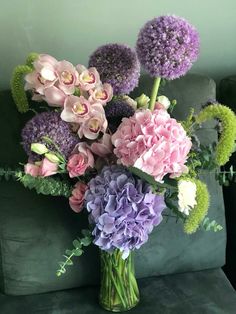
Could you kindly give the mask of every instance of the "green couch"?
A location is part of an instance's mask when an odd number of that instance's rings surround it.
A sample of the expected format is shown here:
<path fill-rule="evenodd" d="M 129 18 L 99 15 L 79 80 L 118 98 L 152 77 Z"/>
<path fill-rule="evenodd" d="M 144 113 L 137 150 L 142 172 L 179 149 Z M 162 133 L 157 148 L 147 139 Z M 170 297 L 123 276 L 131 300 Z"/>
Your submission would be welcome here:
<path fill-rule="evenodd" d="M 98 306 L 99 264 L 99 255 L 96 246 L 90 246 L 82 257 L 77 259 L 65 275 L 59 278 L 55 276 L 57 264 L 65 250 L 71 247 L 71 242 L 87 223 L 86 213 L 76 214 L 69 208 L 66 199 L 40 196 L 33 191 L 26 190 L 19 183 L 10 181 L 0 181 L 0 314 L 32 314 L 36 313 L 45 314 L 96 314 L 107 313 Z M 170 218 L 166 224 L 166 219 L 152 233 L 148 242 L 139 251 L 135 252 L 136 270 L 141 296 L 141 301 L 138 307 L 130 311 L 130 313 L 164 314 L 169 313 L 194 314 L 213 313 L 236 314 L 236 294 L 221 269 L 225 262 L 226 231 L 222 190 L 211 173 L 202 173 L 202 179 L 207 182 L 211 195 L 211 206 L 208 215 L 224 226 L 224 230 L 217 233 L 205 232 L 201 230 L 190 236 L 184 235 L 181 224 Z M 20 131 L 25 122 L 33 114 L 21 115 L 17 112 L 9 92 L 0 92 L 0 166 L 15 167 L 19 161 L 25 162 L 26 158 L 20 144 Z M 174 115 L 179 119 L 185 118 L 191 106 L 197 111 L 210 99 L 215 99 L 215 82 L 204 76 L 191 74 L 172 82 L 166 83 L 161 92 L 178 102 Z M 199 132 L 199 137 L 206 144 L 217 139 L 214 122 L 208 122 Z M 133 93 L 138 95 L 141 91 L 149 94 L 151 83 L 147 78 L 143 76 L 139 88 Z"/>
<path fill-rule="evenodd" d="M 224 188 L 224 194 L 226 214 L 227 232 L 227 241 L 226 260 L 226 264 L 224 270 L 231 282 L 235 289 L 236 289 L 236 236 L 236 231 L 235 227 L 236 223 L 236 193 L 235 195 L 236 187 L 236 182 L 232 182 L 229 187 Z M 221 80 L 219 87 L 219 97 L 221 102 L 227 104 L 236 114 L 236 75 L 232 75 L 225 78 Z M 236 171 L 236 158 L 235 154 L 231 156 L 229 164 L 227 164 L 225 168 L 228 169 L 232 164 Z"/>

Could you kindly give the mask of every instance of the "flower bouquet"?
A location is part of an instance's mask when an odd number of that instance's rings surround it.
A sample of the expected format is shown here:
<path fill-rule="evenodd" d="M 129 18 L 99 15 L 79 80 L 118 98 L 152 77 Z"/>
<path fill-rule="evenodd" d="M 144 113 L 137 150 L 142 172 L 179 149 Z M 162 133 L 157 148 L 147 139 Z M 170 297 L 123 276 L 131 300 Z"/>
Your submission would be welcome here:
<path fill-rule="evenodd" d="M 182 221 L 184 232 L 190 234 L 196 232 L 201 225 L 207 230 L 218 231 L 222 229 L 220 225 L 206 217 L 209 205 L 209 196 L 207 186 L 199 178 L 200 169 L 215 169 L 217 178 L 221 178 L 219 168 L 227 162 L 234 149 L 236 134 L 236 119 L 234 113 L 227 107 L 217 103 L 208 103 L 196 115 L 192 110 L 185 121 L 178 121 L 170 116 L 177 101 L 170 101 L 165 95 L 158 95 L 159 87 L 162 81 L 175 79 L 185 74 L 197 58 L 199 51 L 199 37 L 195 28 L 182 18 L 167 15 L 156 18 L 146 23 L 139 33 L 135 50 L 120 44 L 108 44 L 100 47 L 90 56 L 88 68 L 79 64 L 75 66 L 66 60 L 60 61 L 49 55 L 33 53 L 29 55 L 24 65 L 17 66 L 14 71 L 11 84 L 13 97 L 19 111 L 23 113 L 30 110 L 34 115 L 25 125 L 21 134 L 23 147 L 28 157 L 28 163 L 24 165 L 24 169 L 1 169 L 0 175 L 17 179 L 27 188 L 34 189 L 43 195 L 65 196 L 74 212 L 79 213 L 83 210 L 88 212 L 88 229 L 79 231 L 80 237 L 73 241 L 73 249 L 66 249 L 65 260 L 59 263 L 58 277 L 66 272 L 66 267 L 73 264 L 72 258 L 83 254 L 83 248 L 93 243 L 100 248 L 101 264 L 101 277 L 100 304 L 106 309 L 112 311 L 123 311 L 133 308 L 139 301 L 139 292 L 134 271 L 133 251 L 140 248 L 147 240 L 154 227 L 161 223 L 164 209 Z M 216 119 L 220 128 L 219 142 L 209 148 L 200 144 L 196 132 L 203 122 L 212 118 Z M 143 94 L 134 100 L 127 95 L 138 85 L 141 65 L 155 79 L 150 97 Z M 26 92 L 31 94 L 34 103 L 30 108 Z M 234 176 L 232 168 L 229 175 Z"/>

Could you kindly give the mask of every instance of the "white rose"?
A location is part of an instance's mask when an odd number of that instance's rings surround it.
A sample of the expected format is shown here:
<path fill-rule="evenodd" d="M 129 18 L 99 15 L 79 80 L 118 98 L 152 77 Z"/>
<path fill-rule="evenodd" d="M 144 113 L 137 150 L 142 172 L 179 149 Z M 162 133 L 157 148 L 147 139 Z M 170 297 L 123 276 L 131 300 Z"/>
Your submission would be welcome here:
<path fill-rule="evenodd" d="M 179 211 L 185 213 L 183 214 L 189 215 L 190 212 L 193 207 L 197 204 L 196 199 L 196 193 L 197 191 L 196 184 L 190 181 L 184 180 L 180 180 L 178 183 L 178 199 Z"/>

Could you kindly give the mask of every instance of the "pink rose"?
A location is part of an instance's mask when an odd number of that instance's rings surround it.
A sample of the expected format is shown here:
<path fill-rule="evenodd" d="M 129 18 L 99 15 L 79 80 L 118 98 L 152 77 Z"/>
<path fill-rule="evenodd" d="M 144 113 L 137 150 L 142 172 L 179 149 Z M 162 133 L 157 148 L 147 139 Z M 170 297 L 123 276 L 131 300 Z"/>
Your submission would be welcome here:
<path fill-rule="evenodd" d="M 75 185 L 75 186 L 72 192 L 72 196 L 69 199 L 69 203 L 71 208 L 74 212 L 79 213 L 82 209 L 84 200 L 84 196 L 87 189 L 87 185 L 83 183 L 79 182 Z"/>
<path fill-rule="evenodd" d="M 44 158 L 41 163 L 40 166 L 39 175 L 45 177 L 53 175 L 57 173 L 58 169 L 58 164 L 54 163 L 50 161 L 46 158 Z"/>
<path fill-rule="evenodd" d="M 39 176 L 40 168 L 40 166 L 30 163 L 27 163 L 24 167 L 24 169 L 25 173 L 30 175 L 34 177 L 35 177 Z"/>
<path fill-rule="evenodd" d="M 93 168 L 94 164 L 94 158 L 91 152 L 88 148 L 86 143 L 82 142 L 77 145 L 75 150 L 76 152 L 77 149 L 78 153 L 75 153 L 70 156 L 67 165 L 67 169 L 71 178 L 74 177 L 83 175 L 87 169 L 89 167 Z"/>
<path fill-rule="evenodd" d="M 111 154 L 113 149 L 111 141 L 111 135 L 109 134 L 104 134 L 102 138 L 97 142 L 92 143 L 92 144 L 90 148 L 93 153 L 101 157 L 105 157 L 106 155 Z"/>

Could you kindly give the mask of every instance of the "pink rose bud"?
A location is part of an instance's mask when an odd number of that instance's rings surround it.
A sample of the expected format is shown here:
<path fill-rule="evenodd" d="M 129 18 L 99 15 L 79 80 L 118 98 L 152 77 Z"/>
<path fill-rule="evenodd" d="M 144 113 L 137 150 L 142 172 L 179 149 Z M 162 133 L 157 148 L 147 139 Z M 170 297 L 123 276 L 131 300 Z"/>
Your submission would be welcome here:
<path fill-rule="evenodd" d="M 46 158 L 44 158 L 41 163 L 40 168 L 39 175 L 44 177 L 49 176 L 56 174 L 58 170 L 58 166 L 57 164 L 50 161 Z"/>
<path fill-rule="evenodd" d="M 170 104 L 170 103 L 169 99 L 165 96 L 159 96 L 158 98 L 157 96 L 157 101 L 155 105 L 155 109 L 162 109 L 167 110 L 169 108 Z"/>
<path fill-rule="evenodd" d="M 70 156 L 67 165 L 67 169 L 71 178 L 74 177 L 83 175 L 87 169 L 87 168 L 91 167 L 91 169 L 94 165 L 94 158 L 86 143 L 84 142 L 78 144 L 76 148 L 78 152 L 79 153 L 75 153 Z"/>
<path fill-rule="evenodd" d="M 78 213 L 82 210 L 84 201 L 84 196 L 87 189 L 87 185 L 83 183 L 79 182 L 75 185 L 75 187 L 72 192 L 72 196 L 69 199 L 69 203 L 71 208 L 74 212 Z"/>
<path fill-rule="evenodd" d="M 34 177 L 40 176 L 39 175 L 40 167 L 37 165 L 31 163 L 27 163 L 24 167 L 24 169 L 25 173 L 30 175 Z"/>

